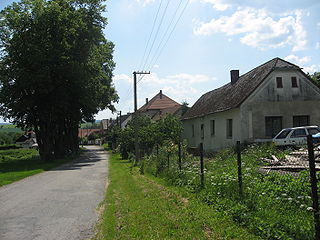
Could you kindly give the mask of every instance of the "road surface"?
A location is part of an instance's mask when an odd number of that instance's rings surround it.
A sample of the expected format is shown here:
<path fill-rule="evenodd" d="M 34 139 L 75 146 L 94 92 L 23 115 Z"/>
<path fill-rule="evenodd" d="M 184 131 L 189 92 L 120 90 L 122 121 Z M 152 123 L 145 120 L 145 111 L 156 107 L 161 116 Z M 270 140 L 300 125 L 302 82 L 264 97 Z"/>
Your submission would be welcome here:
<path fill-rule="evenodd" d="M 50 171 L 39 174 L 0 188 L 0 240 L 71 240 L 88 239 L 94 234 L 93 228 L 97 218 L 97 206 L 103 200 L 104 196 L 107 173 L 107 155 L 99 146 L 89 146 L 88 149 L 80 159 L 72 163 L 60 167 Z"/>

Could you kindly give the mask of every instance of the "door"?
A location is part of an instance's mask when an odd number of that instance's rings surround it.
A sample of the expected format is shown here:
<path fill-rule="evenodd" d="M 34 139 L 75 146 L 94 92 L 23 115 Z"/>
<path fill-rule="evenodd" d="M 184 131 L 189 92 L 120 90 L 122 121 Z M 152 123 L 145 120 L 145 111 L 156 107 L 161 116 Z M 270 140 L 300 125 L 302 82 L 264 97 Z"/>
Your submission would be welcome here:
<path fill-rule="evenodd" d="M 266 137 L 272 137 L 272 138 L 276 136 L 282 129 L 282 117 L 280 116 L 272 116 L 268 117 L 265 117 L 265 133 Z"/>

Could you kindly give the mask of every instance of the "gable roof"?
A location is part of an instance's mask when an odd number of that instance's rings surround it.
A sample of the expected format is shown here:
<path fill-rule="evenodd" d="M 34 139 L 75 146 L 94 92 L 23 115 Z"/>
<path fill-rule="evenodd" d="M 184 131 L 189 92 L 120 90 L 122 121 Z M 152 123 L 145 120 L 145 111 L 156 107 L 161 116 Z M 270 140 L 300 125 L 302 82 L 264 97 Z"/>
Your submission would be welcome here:
<path fill-rule="evenodd" d="M 196 102 L 187 112 L 182 119 L 188 119 L 202 116 L 207 115 L 213 113 L 220 112 L 239 107 L 253 92 L 268 76 L 270 73 L 276 69 L 294 69 L 298 70 L 302 72 L 300 67 L 284 60 L 280 58 L 275 58 L 263 64 L 240 76 L 238 80 L 234 84 L 229 83 L 219 88 L 206 93 L 199 98 Z"/>
<path fill-rule="evenodd" d="M 158 111 L 152 118 L 152 120 L 157 121 L 161 119 L 166 117 L 166 116 L 170 114 L 179 118 L 180 118 L 181 114 L 181 110 L 179 116 L 179 109 L 180 111 L 182 107 L 182 105 L 177 105 L 175 106 Z"/>
<path fill-rule="evenodd" d="M 156 95 L 149 101 L 140 108 L 139 107 L 138 111 L 142 112 L 150 110 L 157 110 L 169 108 L 179 105 L 181 105 L 162 93 L 161 89 L 160 92 Z"/>

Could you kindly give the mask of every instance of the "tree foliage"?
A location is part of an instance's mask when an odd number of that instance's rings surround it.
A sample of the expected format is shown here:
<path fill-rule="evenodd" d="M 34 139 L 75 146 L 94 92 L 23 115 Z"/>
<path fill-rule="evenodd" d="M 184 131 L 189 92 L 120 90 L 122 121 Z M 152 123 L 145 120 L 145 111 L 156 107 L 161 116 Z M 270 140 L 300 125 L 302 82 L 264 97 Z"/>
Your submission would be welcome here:
<path fill-rule="evenodd" d="M 128 124 L 126 128 L 122 129 L 115 127 L 109 130 L 107 138 L 110 142 L 111 140 L 113 144 L 108 144 L 113 146 L 118 145 L 120 149 L 121 154 L 125 159 L 129 153 L 134 154 L 135 150 L 134 146 L 135 140 L 134 127 L 136 123 L 138 127 L 138 136 L 139 146 L 141 153 L 150 153 L 156 145 L 161 146 L 168 142 L 171 142 L 177 144 L 180 140 L 182 129 L 182 125 L 180 120 L 171 115 L 169 115 L 157 122 L 153 122 L 148 116 L 142 114 L 131 120 Z"/>
<path fill-rule="evenodd" d="M 78 128 L 81 121 L 92 121 L 95 114 L 100 110 L 108 108 L 114 110 L 113 102 L 117 101 L 118 97 L 112 83 L 112 72 L 115 65 L 112 59 L 114 45 L 105 38 L 102 31 L 106 24 L 106 19 L 101 15 L 105 8 L 102 4 L 103 0 L 57 0 L 53 1 L 39 0 L 22 0 L 20 3 L 14 3 L 0 12 L 0 78 L 1 82 L 0 97 L 0 114 L 5 118 L 24 128 L 33 127 L 36 133 L 40 155 L 46 159 L 58 158 L 78 150 Z"/>
<path fill-rule="evenodd" d="M 309 75 L 311 78 L 313 80 L 320 85 L 320 72 L 316 72 L 313 74 Z"/>

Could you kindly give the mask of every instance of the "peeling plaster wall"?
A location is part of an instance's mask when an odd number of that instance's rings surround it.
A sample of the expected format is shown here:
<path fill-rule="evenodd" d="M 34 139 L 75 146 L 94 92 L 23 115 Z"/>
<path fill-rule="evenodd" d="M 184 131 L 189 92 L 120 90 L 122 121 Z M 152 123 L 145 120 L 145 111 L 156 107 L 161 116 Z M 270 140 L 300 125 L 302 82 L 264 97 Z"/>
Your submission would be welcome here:
<path fill-rule="evenodd" d="M 270 116 L 282 116 L 282 128 L 293 127 L 293 116 L 304 115 L 310 116 L 310 124 L 320 126 L 320 89 L 310 82 L 300 71 L 294 70 L 274 70 L 262 84 L 241 106 L 241 123 L 242 127 L 241 131 L 242 141 L 253 141 L 259 139 L 267 139 L 265 128 L 265 117 Z M 282 77 L 283 84 L 283 88 L 276 88 L 276 77 Z M 298 88 L 293 88 L 291 84 L 291 77 L 297 77 Z"/>

